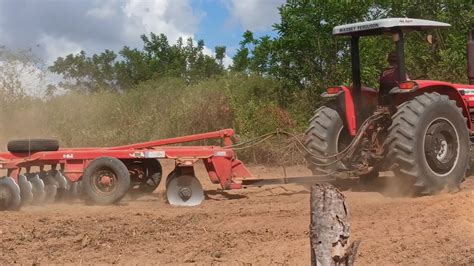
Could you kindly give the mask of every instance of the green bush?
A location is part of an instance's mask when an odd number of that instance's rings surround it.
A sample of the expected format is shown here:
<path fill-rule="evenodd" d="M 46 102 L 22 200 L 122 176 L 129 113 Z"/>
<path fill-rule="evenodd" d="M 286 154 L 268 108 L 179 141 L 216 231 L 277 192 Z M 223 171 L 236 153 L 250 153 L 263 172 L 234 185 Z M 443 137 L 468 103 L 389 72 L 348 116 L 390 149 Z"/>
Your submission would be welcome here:
<path fill-rule="evenodd" d="M 134 89 L 121 93 L 106 91 L 89 94 L 71 92 L 45 100 L 27 97 L 19 101 L 0 106 L 1 136 L 4 145 L 8 139 L 17 138 L 46 137 L 58 138 L 64 147 L 103 146 L 110 146 L 199 133 L 229 128 L 234 128 L 241 141 L 245 141 L 280 128 L 295 132 L 301 132 L 306 126 L 306 121 L 311 114 L 314 104 L 301 93 L 291 95 L 292 101 L 286 107 L 279 104 L 279 92 L 282 88 L 279 82 L 266 77 L 238 75 L 230 75 L 223 77 L 206 80 L 193 85 L 188 85 L 180 79 L 168 79 L 152 80 L 141 83 Z M 239 157 L 250 162 L 261 163 L 273 163 L 288 159 L 288 151 L 280 149 L 282 140 L 273 140 L 249 150 L 238 151 Z M 197 143 L 203 145 L 221 144 L 215 141 Z"/>

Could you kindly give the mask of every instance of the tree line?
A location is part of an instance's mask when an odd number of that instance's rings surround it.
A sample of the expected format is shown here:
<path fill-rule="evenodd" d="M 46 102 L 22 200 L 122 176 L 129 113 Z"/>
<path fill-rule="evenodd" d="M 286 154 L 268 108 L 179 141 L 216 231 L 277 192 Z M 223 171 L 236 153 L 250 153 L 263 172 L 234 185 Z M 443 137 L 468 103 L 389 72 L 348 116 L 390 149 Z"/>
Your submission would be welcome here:
<path fill-rule="evenodd" d="M 334 38 L 331 31 L 334 26 L 353 22 L 391 17 L 405 17 L 429 19 L 450 23 L 453 27 L 446 29 L 429 31 L 434 37 L 433 44 L 428 44 L 424 39 L 426 35 L 415 32 L 407 34 L 406 59 L 407 68 L 412 77 L 425 77 L 456 82 L 466 82 L 466 38 L 468 30 L 474 27 L 474 3 L 470 1 L 452 1 L 448 0 L 428 1 L 413 0 L 405 1 L 343 1 L 290 0 L 278 9 L 282 20 L 272 26 L 277 37 L 264 36 L 256 39 L 251 31 L 244 32 L 239 48 L 233 58 L 233 64 L 227 69 L 222 65 L 226 50 L 225 46 L 215 47 L 215 56 L 204 54 L 204 40 L 179 39 L 172 45 L 165 35 L 152 33 L 141 36 L 144 48 L 138 49 L 125 46 L 118 53 L 108 50 L 88 57 L 85 51 L 58 58 L 49 69 L 53 72 L 61 75 L 64 79 L 62 86 L 73 89 L 92 91 L 101 89 L 122 90 L 131 89 L 141 82 L 164 77 L 178 77 L 189 83 L 194 83 L 207 78 L 234 73 L 241 73 L 275 79 L 284 84 L 285 91 L 281 93 L 282 97 L 295 90 L 306 90 L 315 95 L 319 94 L 326 86 L 350 82 L 350 65 L 349 44 L 346 38 Z M 386 65 L 386 54 L 394 49 L 390 37 L 377 37 L 375 38 L 363 38 L 361 43 L 362 79 L 368 86 L 376 86 L 377 76 Z"/>

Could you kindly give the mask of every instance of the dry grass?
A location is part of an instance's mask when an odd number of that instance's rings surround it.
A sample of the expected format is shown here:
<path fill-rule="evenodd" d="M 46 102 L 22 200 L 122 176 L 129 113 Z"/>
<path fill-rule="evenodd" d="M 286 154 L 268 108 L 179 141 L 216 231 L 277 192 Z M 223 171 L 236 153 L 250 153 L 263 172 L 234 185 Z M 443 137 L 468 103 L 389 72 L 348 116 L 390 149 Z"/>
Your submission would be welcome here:
<path fill-rule="evenodd" d="M 307 117 L 312 111 L 301 110 L 310 104 L 300 104 L 284 107 L 279 104 L 277 93 L 281 88 L 277 82 L 259 77 L 234 76 L 205 81 L 195 85 L 187 85 L 180 80 L 170 79 L 144 82 L 132 90 L 120 94 L 113 92 L 102 92 L 89 95 L 73 92 L 46 100 L 28 98 L 11 102 L 5 101 L 0 107 L 0 139 L 3 148 L 9 139 L 21 138 L 50 137 L 59 139 L 62 146 L 70 147 L 97 146 L 109 146 L 210 131 L 226 128 L 234 128 L 242 141 L 281 128 L 294 131 L 301 131 L 305 126 Z M 240 152 L 241 156 L 254 162 L 274 162 L 284 157 L 288 158 L 287 150 L 282 150 L 277 142 L 271 142 L 248 151 Z M 304 98 L 298 101 L 304 102 Z"/>

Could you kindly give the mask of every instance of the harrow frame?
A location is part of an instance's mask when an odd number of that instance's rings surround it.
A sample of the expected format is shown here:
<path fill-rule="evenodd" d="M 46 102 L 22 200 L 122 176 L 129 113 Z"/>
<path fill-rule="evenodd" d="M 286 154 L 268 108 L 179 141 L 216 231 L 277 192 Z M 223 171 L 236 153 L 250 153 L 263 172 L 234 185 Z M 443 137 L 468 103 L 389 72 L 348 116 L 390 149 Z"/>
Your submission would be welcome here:
<path fill-rule="evenodd" d="M 137 160 L 150 159 L 167 159 L 174 160 L 176 168 L 189 172 L 197 161 L 202 160 L 212 183 L 219 184 L 224 189 L 237 189 L 242 188 L 242 179 L 253 179 L 252 175 L 242 162 L 238 160 L 234 151 L 228 147 L 232 145 L 231 137 L 235 134 L 231 128 L 217 131 L 180 137 L 162 139 L 153 141 L 120 146 L 100 148 L 62 148 L 57 151 L 43 151 L 31 153 L 12 153 L 8 152 L 0 153 L 0 169 L 7 169 L 7 176 L 11 177 L 17 182 L 22 170 L 29 174 L 31 167 L 39 167 L 42 172 L 46 166 L 50 166 L 54 170 L 60 170 L 67 179 L 72 182 L 78 181 L 91 161 L 97 158 L 106 156 L 116 158 L 120 160 L 131 159 Z M 189 142 L 221 138 L 225 146 L 170 146 Z"/>
<path fill-rule="evenodd" d="M 3 178 L 12 180 L 18 185 L 25 180 L 21 175 L 29 176 L 39 174 L 47 175 L 51 173 L 61 180 L 64 185 L 66 181 L 70 186 L 83 180 L 87 180 L 86 184 L 108 184 L 113 180 L 120 180 L 114 174 L 91 178 L 87 173 L 88 167 L 98 160 L 113 162 L 124 170 L 127 179 L 126 183 L 119 183 L 122 191 L 126 187 L 131 188 L 130 178 L 137 175 L 130 163 L 140 162 L 145 166 L 148 160 L 155 159 L 159 161 L 164 160 L 174 160 L 176 166 L 167 177 L 166 188 L 168 200 L 171 204 L 186 206 L 192 206 L 200 204 L 204 197 L 202 187 L 194 172 L 194 165 L 201 160 L 208 174 L 211 183 L 220 185 L 222 190 L 240 189 L 250 187 L 260 187 L 264 185 L 278 185 L 292 183 L 312 183 L 332 181 L 334 179 L 322 179 L 331 176 L 330 174 L 316 176 L 290 177 L 268 179 L 255 178 L 243 163 L 238 159 L 233 147 L 234 129 L 224 129 L 217 131 L 205 133 L 112 147 L 82 148 L 61 148 L 56 151 L 20 152 L 0 152 L 0 170 L 7 170 L 7 176 Z M 185 143 L 211 139 L 221 139 L 221 146 L 193 146 L 181 145 Z M 119 196 L 107 202 L 93 199 L 92 201 L 98 204 L 111 204 L 119 201 L 126 192 L 124 192 Z M 58 188 L 66 189 L 67 185 L 58 186 Z M 160 180 L 163 172 L 160 165 Z M 39 173 L 31 170 L 39 168 Z M 175 187 L 168 189 L 170 183 Z M 173 203 L 177 200 L 183 204 Z M 169 183 L 174 178 L 179 179 Z M 38 182 L 38 177 L 33 177 Z"/>

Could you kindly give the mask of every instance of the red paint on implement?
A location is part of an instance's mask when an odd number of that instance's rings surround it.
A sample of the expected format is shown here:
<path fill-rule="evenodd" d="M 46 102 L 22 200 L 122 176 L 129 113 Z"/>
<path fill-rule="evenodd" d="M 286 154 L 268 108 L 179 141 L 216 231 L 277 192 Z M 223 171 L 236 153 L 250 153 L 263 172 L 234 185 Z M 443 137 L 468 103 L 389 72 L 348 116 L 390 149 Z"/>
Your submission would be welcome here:
<path fill-rule="evenodd" d="M 119 159 L 133 159 L 138 161 L 151 158 L 162 159 L 170 159 L 175 160 L 177 167 L 181 167 L 188 162 L 194 163 L 199 160 L 202 160 L 208 172 L 211 182 L 220 184 L 223 189 L 234 189 L 242 187 L 241 182 L 242 179 L 252 179 L 252 175 L 242 163 L 237 159 L 234 151 L 230 148 L 224 148 L 232 145 L 232 137 L 235 132 L 231 129 L 225 129 L 223 130 L 173 138 L 164 139 L 141 143 L 113 147 L 97 148 L 72 148 L 60 149 L 57 151 L 46 151 L 31 153 L 10 153 L 8 152 L 0 153 L 0 169 L 8 169 L 8 175 L 17 180 L 21 170 L 36 166 L 42 168 L 49 166 L 58 167 L 63 170 L 65 176 L 72 182 L 76 181 L 80 179 L 85 169 L 91 161 L 99 157 L 109 156 Z M 189 142 L 210 139 L 222 139 L 222 146 L 170 146 Z M 101 176 L 100 183 L 105 185 L 110 184 L 111 180 L 107 180 L 107 176 Z M 131 171 L 136 170 L 132 168 Z"/>

